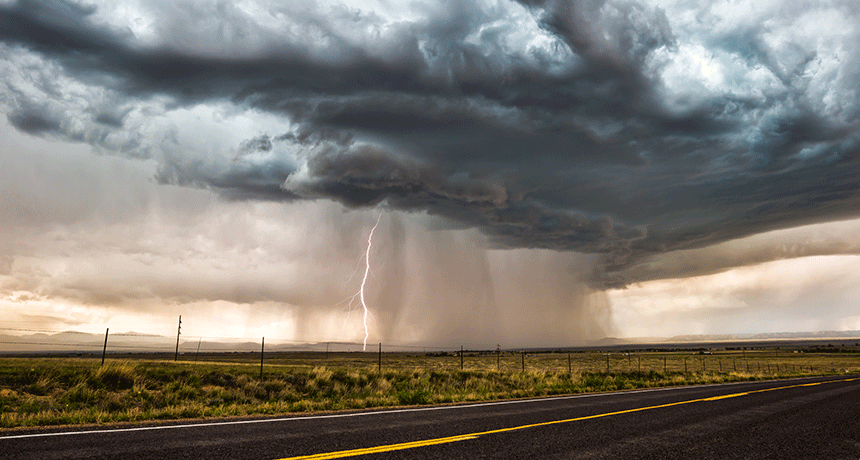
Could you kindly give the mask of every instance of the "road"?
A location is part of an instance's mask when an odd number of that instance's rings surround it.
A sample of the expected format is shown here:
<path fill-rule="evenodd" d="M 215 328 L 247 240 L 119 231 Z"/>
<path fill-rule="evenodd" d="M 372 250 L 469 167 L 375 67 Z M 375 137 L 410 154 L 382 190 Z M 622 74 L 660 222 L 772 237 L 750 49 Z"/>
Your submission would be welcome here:
<path fill-rule="evenodd" d="M 111 428 L 0 433 L 0 459 L 245 459 L 324 458 L 417 459 L 486 458 L 533 459 L 576 458 L 605 459 L 631 458 L 650 459 L 773 458 L 860 459 L 860 376 L 831 377 L 676 388 L 448 406 L 221 422 L 202 422 L 115 429 Z"/>

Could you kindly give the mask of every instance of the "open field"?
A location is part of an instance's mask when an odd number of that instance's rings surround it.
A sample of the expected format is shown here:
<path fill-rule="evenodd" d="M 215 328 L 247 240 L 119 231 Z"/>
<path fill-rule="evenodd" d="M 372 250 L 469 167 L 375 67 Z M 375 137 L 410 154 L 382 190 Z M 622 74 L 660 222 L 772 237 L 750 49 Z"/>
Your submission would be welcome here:
<path fill-rule="evenodd" d="M 860 353 L 852 347 L 824 347 L 809 349 L 778 349 L 648 352 L 547 352 L 543 353 L 477 352 L 428 354 L 418 353 L 357 353 L 283 352 L 266 354 L 262 367 L 259 353 L 200 354 L 191 361 L 174 362 L 165 355 L 127 355 L 120 359 L 113 357 L 102 366 L 100 359 L 92 357 L 0 357 L 0 424 L 1 428 L 251 415 L 460 402 L 653 387 L 860 372 Z"/>

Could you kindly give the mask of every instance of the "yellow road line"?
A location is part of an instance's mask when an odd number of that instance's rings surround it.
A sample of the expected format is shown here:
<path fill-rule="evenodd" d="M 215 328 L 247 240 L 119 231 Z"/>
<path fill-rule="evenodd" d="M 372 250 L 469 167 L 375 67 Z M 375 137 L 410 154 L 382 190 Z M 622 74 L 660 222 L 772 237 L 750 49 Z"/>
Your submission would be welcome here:
<path fill-rule="evenodd" d="M 297 460 L 301 459 L 310 460 L 314 460 L 333 459 L 354 456 L 385 452 L 408 449 L 420 447 L 448 443 L 478 438 L 474 435 L 462 435 L 457 436 L 396 444 L 373 447 L 326 453 L 317 454 L 290 458 L 289 460 Z"/>
<path fill-rule="evenodd" d="M 791 385 L 750 391 L 697 399 L 631 409 L 568 419 L 551 421 L 493 430 L 448 437 L 365 448 L 278 459 L 279 460 L 311 460 L 334 459 L 421 447 L 474 439 L 484 435 L 508 432 L 531 428 L 586 420 L 656 409 L 695 403 L 722 400 L 751 394 L 809 386 L 813 386 L 828 383 L 849 382 L 858 380 L 858 378 L 847 379 Z"/>

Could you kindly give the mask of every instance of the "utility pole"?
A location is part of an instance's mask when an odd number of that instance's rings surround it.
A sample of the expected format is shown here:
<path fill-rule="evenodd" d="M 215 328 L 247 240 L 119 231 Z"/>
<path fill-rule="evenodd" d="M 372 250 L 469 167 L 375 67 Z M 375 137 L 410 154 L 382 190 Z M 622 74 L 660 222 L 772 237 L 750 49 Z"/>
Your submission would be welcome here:
<path fill-rule="evenodd" d="M 262 337 L 261 344 L 261 354 L 260 375 L 260 381 L 264 380 L 263 379 L 263 372 L 264 352 L 264 343 L 265 339 L 266 338 Z"/>
<path fill-rule="evenodd" d="M 104 365 L 105 360 L 106 348 L 108 337 L 109 328 L 107 328 L 106 331 L 104 345 L 101 363 L 101 365 Z"/>
<path fill-rule="evenodd" d="M 181 316 L 180 314 L 177 332 L 176 346 L 175 353 L 175 361 L 178 361 L 178 351 L 180 335 L 181 327 Z"/>

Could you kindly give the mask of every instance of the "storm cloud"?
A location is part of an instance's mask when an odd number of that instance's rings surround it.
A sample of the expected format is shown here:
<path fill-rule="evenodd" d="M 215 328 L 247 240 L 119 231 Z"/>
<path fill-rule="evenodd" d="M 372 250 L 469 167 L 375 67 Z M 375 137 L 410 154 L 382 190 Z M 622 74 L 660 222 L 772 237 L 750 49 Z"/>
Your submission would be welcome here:
<path fill-rule="evenodd" d="M 526 305 L 539 313 L 516 324 L 487 320 L 475 334 L 486 338 L 509 326 L 504 337 L 545 337 L 547 344 L 566 340 L 562 331 L 541 329 L 547 318 L 579 324 L 584 338 L 597 338 L 611 329 L 607 299 L 594 291 L 656 280 L 703 276 L 782 259 L 859 253 L 852 220 L 860 215 L 860 9 L 854 1 L 789 1 L 477 0 L 424 2 L 256 0 L 242 3 L 205 1 L 0 0 L 0 107 L 9 128 L 51 142 L 77 146 L 73 156 L 16 153 L 5 156 L 2 191 L 4 247 L 0 247 L 0 283 L 11 299 L 63 297 L 85 305 L 115 305 L 130 311 L 150 298 L 168 305 L 199 302 L 228 303 L 277 310 L 280 301 L 296 307 L 305 336 L 323 337 L 331 327 L 316 326 L 348 291 L 317 282 L 329 272 L 340 280 L 354 268 L 347 250 L 364 242 L 354 230 L 370 228 L 372 215 L 345 217 L 337 209 L 389 209 L 381 234 L 390 251 L 381 265 L 389 270 L 374 297 L 385 335 L 421 339 L 411 328 L 432 323 L 439 340 L 467 335 L 461 317 L 504 318 Z M 279 235 L 269 230 L 283 211 L 324 223 L 325 232 Z M 55 254 L 77 254 L 83 244 L 99 254 L 69 270 L 53 270 Z M 80 240 L 80 235 L 119 223 L 131 228 Z M 203 191 L 223 199 L 217 210 Z M 825 224 L 815 237 L 802 229 Z M 437 235 L 434 226 L 458 230 Z M 119 272 L 137 281 L 121 283 Z M 118 159 L 137 164 L 129 171 Z M 528 284 L 547 287 L 536 294 Z"/>

